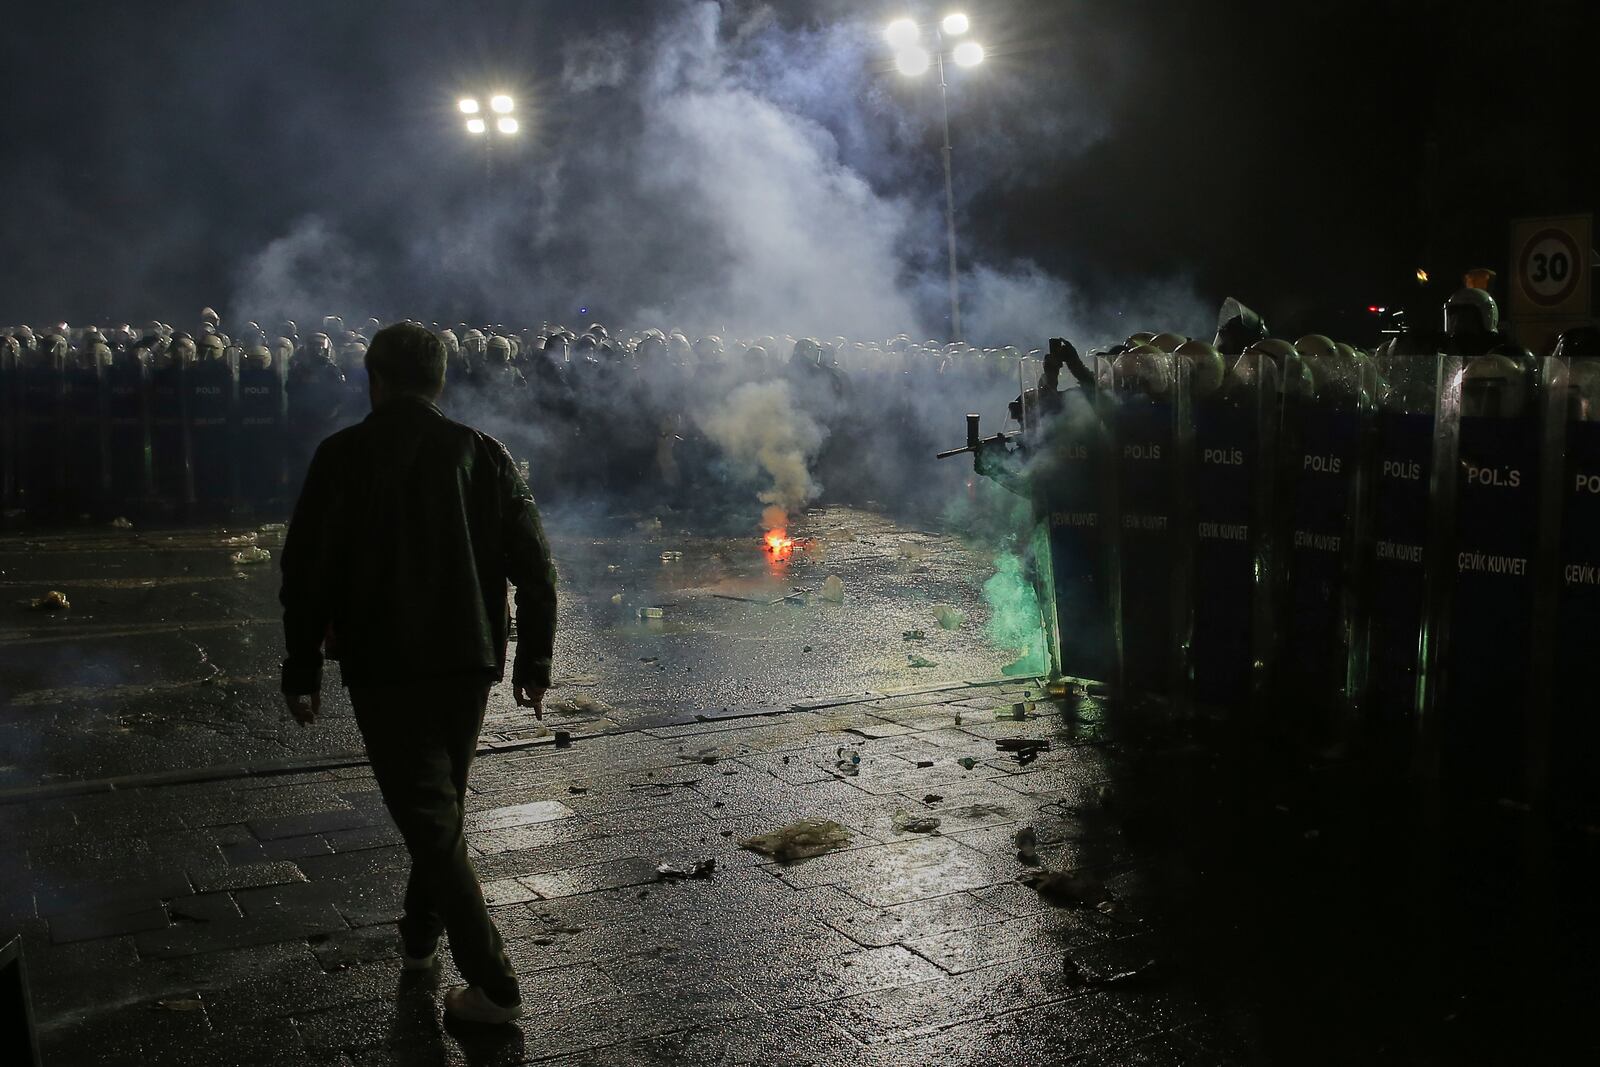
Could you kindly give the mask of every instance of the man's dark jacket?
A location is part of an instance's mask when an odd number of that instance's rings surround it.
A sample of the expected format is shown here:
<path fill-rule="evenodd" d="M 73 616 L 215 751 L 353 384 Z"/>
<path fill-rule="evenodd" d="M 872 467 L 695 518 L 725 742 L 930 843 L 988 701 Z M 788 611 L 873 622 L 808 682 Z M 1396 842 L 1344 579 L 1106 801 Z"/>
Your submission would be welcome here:
<path fill-rule="evenodd" d="M 534 499 L 504 446 L 488 435 L 445 418 L 433 404 L 419 398 L 399 398 L 324 441 L 313 458 L 282 549 L 282 602 L 288 656 L 283 665 L 283 691 L 294 696 L 319 691 L 325 638 L 347 686 L 402 683 L 411 679 L 459 676 L 498 681 L 504 676 L 508 633 L 507 580 L 515 585 L 519 641 L 512 681 L 518 685 L 548 688 L 556 618 L 555 572 Z"/>

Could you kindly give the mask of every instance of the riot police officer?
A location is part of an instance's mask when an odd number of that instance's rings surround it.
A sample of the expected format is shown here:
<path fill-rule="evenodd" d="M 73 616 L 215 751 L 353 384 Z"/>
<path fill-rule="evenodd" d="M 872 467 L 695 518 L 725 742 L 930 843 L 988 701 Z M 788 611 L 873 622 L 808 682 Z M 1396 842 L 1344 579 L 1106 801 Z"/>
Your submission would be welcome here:
<path fill-rule="evenodd" d="M 266 346 L 258 343 L 245 349 L 239 368 L 239 394 L 236 442 L 236 459 L 241 497 L 259 514 L 275 513 L 283 507 L 285 476 L 286 399 L 282 366 Z"/>
<path fill-rule="evenodd" d="M 325 333 L 316 333 L 310 338 L 305 349 L 288 370 L 286 389 L 288 408 L 289 442 L 288 448 L 291 484 L 289 498 L 293 499 L 316 448 L 322 440 L 336 429 L 345 390 L 344 376 L 334 361 L 331 340 Z"/>
<path fill-rule="evenodd" d="M 233 419 L 236 397 L 236 372 L 221 334 L 208 334 L 199 339 L 199 356 L 188 377 L 188 423 L 195 502 L 206 514 L 224 515 L 235 501 L 237 494 L 234 470 Z"/>

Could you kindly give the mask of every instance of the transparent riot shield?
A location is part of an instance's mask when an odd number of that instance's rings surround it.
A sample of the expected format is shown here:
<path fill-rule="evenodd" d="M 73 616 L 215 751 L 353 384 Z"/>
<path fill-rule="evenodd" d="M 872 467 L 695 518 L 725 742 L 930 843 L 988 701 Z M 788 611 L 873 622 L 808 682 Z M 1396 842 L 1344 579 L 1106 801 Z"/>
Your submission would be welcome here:
<path fill-rule="evenodd" d="M 1189 659 L 1195 697 L 1201 707 L 1238 722 L 1259 702 L 1274 658 L 1274 505 L 1281 384 L 1277 365 L 1260 352 L 1237 356 L 1217 390 L 1195 397 L 1192 407 L 1194 442 L 1191 459 L 1194 539 L 1193 630 Z"/>
<path fill-rule="evenodd" d="M 67 512 L 74 516 L 89 515 L 99 518 L 109 496 L 109 474 L 106 405 L 106 367 L 88 351 L 77 355 L 66 370 L 63 409 L 63 461 L 66 474 L 63 491 Z"/>
<path fill-rule="evenodd" d="M 238 379 L 235 358 L 230 350 L 219 357 L 202 358 L 187 369 L 187 423 L 195 507 L 203 514 L 215 517 L 225 516 L 232 510 L 237 499 L 234 434 Z"/>
<path fill-rule="evenodd" d="M 1117 665 L 1114 616 L 1116 576 L 1116 507 L 1111 448 L 1105 406 L 1112 382 L 1110 361 L 1092 354 L 1083 359 L 1093 379 L 1090 383 L 1064 382 L 1062 391 L 1042 401 L 1035 388 L 1042 365 L 1031 360 L 1020 360 L 1023 406 L 1020 415 L 1035 513 L 1045 521 L 1045 549 L 1040 570 L 1046 592 L 1045 616 L 1055 676 L 1112 683 Z"/>
<path fill-rule="evenodd" d="M 1373 382 L 1370 363 L 1339 358 L 1308 359 L 1294 353 L 1284 360 L 1282 514 L 1288 525 L 1283 537 L 1285 594 L 1283 599 L 1281 665 L 1277 678 L 1285 719 L 1276 725 L 1285 733 L 1316 750 L 1353 741 L 1361 682 L 1354 653 L 1364 640 L 1363 561 L 1359 548 L 1367 516 L 1363 496 L 1368 470 Z"/>
<path fill-rule="evenodd" d="M 18 419 L 18 454 L 19 500 L 32 520 L 55 518 L 63 514 L 64 454 L 62 444 L 65 395 L 65 375 L 64 354 L 41 348 L 24 352 L 19 372 Z"/>
<path fill-rule="evenodd" d="M 1113 362 L 1113 389 L 1108 398 L 1109 427 L 1114 446 L 1115 498 L 1119 514 L 1116 528 L 1118 569 L 1116 617 L 1120 667 L 1118 691 L 1133 696 L 1156 696 L 1181 705 L 1187 666 L 1185 652 L 1190 630 L 1189 539 L 1178 531 L 1187 531 L 1187 494 L 1182 491 L 1191 436 L 1189 362 L 1150 347 L 1121 353 Z"/>
<path fill-rule="evenodd" d="M 0 512 L 8 512 L 17 507 L 18 406 L 20 345 L 9 337 L 0 337 Z"/>
<path fill-rule="evenodd" d="M 1600 634 L 1600 357 L 1554 359 L 1549 370 L 1554 392 L 1549 408 L 1559 421 L 1560 442 L 1555 506 L 1558 510 L 1559 532 L 1556 538 L 1555 619 L 1552 634 L 1552 690 L 1549 708 L 1549 798 L 1559 818 L 1589 826 L 1600 825 L 1600 776 L 1594 772 L 1600 748 L 1600 716 L 1595 713 L 1593 669 L 1596 634 Z"/>
<path fill-rule="evenodd" d="M 239 368 L 237 417 L 234 444 L 236 451 L 235 464 L 241 501 L 257 516 L 280 515 L 286 510 L 287 474 L 286 452 L 287 434 L 287 413 L 284 360 L 272 358 L 266 366 L 247 356 Z"/>
<path fill-rule="evenodd" d="M 169 517 L 184 511 L 193 499 L 187 413 L 189 401 L 187 380 L 190 367 L 173 352 L 160 354 L 151 370 L 150 396 L 152 459 L 155 504 L 159 513 Z"/>
<path fill-rule="evenodd" d="M 1549 370 L 1536 361 L 1499 353 L 1469 358 L 1444 388 L 1459 399 L 1458 461 L 1453 472 L 1454 505 L 1446 555 L 1455 569 L 1440 612 L 1437 722 L 1441 783 L 1448 798 L 1459 803 L 1525 798 L 1531 769 L 1530 731 L 1534 724 L 1536 596 L 1540 566 L 1540 531 L 1547 526 L 1549 490 L 1543 487 L 1544 433 L 1551 423 L 1544 410 L 1556 397 L 1548 382 Z"/>
<path fill-rule="evenodd" d="M 107 449 L 111 502 L 121 514 L 146 512 L 153 496 L 151 429 L 151 372 L 144 350 L 136 349 L 116 355 L 107 375 Z"/>
<path fill-rule="evenodd" d="M 1399 337 L 1379 362 L 1380 377 L 1375 415 L 1371 534 L 1367 549 L 1371 612 L 1364 655 L 1368 680 L 1367 702 L 1374 730 L 1390 744 L 1406 750 L 1423 708 L 1430 676 L 1427 661 L 1432 649 L 1430 612 L 1430 546 L 1437 538 L 1437 512 L 1432 508 L 1436 471 L 1452 469 L 1453 456 L 1440 454 L 1439 443 L 1454 444 L 1453 418 L 1445 418 L 1446 434 L 1438 435 L 1441 376 L 1449 362 L 1431 336 Z"/>

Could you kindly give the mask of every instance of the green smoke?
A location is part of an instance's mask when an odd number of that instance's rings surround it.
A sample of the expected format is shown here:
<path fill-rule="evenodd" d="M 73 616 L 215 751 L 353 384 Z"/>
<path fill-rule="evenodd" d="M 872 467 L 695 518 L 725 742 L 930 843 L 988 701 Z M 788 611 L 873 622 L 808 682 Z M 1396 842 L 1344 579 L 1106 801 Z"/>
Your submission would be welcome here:
<path fill-rule="evenodd" d="M 1026 572 L 1021 557 L 1013 551 L 1005 550 L 995 560 L 996 572 L 983 586 L 983 595 L 990 609 L 990 617 L 986 629 L 987 636 L 998 648 L 1018 651 L 1018 658 L 1003 669 L 1006 675 L 1027 675 L 1044 674 L 1048 670 L 1043 622 L 1038 595 Z"/>

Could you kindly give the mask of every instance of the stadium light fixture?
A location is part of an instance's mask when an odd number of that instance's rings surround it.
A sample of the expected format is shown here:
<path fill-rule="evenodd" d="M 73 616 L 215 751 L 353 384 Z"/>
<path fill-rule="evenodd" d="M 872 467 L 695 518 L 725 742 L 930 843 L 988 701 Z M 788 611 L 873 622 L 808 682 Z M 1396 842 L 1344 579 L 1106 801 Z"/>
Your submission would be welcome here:
<path fill-rule="evenodd" d="M 959 36 L 966 33 L 970 27 L 970 22 L 967 16 L 961 13 L 952 13 L 944 18 L 940 26 L 945 34 L 951 36 Z"/>
<path fill-rule="evenodd" d="M 919 76 L 927 72 L 931 63 L 931 58 L 927 50 L 917 46 L 900 50 L 895 57 L 896 66 L 900 73 L 909 77 Z"/>
<path fill-rule="evenodd" d="M 953 52 L 953 59 L 960 67 L 973 67 L 983 62 L 986 55 L 982 45 L 974 41 L 967 41 L 958 45 Z"/>
<path fill-rule="evenodd" d="M 920 40 L 921 32 L 915 21 L 909 18 L 900 18 L 890 23 L 886 28 L 885 35 L 890 46 L 898 52 L 907 50 L 917 45 Z"/>
<path fill-rule="evenodd" d="M 500 117 L 497 122 L 497 129 L 502 134 L 510 135 L 518 132 L 519 128 L 519 123 L 515 118 L 507 117 Z"/>
<path fill-rule="evenodd" d="M 481 118 L 469 118 L 466 123 L 466 127 L 469 133 L 476 134 L 482 134 L 486 132 L 487 126 L 485 121 Z"/>
<path fill-rule="evenodd" d="M 478 113 L 480 109 L 478 100 L 474 98 L 462 98 L 458 103 L 459 110 L 466 115 L 474 115 Z"/>
<path fill-rule="evenodd" d="M 503 94 L 498 94 L 490 98 L 489 104 L 491 108 L 495 113 L 503 115 L 508 114 L 514 109 L 514 102 L 510 96 Z"/>

